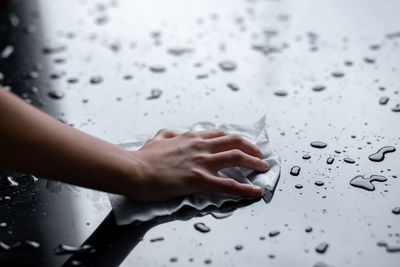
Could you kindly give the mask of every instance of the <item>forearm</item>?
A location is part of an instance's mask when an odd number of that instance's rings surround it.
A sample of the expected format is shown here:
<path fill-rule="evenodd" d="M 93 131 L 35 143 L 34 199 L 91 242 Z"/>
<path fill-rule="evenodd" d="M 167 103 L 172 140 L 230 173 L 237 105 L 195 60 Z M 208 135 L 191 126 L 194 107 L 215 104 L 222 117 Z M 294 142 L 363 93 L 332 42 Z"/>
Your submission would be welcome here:
<path fill-rule="evenodd" d="M 31 106 L 10 93 L 0 89 L 0 151 L 0 166 L 70 183 L 106 191 L 122 193 L 123 188 L 131 187 L 133 181 L 124 174 L 129 170 L 134 175 L 135 170 L 132 158 L 127 156 L 128 152 L 116 146 L 79 131 L 54 119 Z"/>
<path fill-rule="evenodd" d="M 264 172 L 268 170 L 269 165 L 260 159 L 261 153 L 257 147 L 238 136 L 228 134 L 219 130 L 180 134 L 163 130 L 150 140 L 137 152 L 128 151 L 79 131 L 60 122 L 29 105 L 17 97 L 0 88 L 0 167 L 12 169 L 95 189 L 122 194 L 133 198 L 139 201 L 158 201 L 201 192 L 220 192 L 251 197 L 258 197 L 262 192 L 261 188 L 239 183 L 231 179 L 218 177 L 218 171 L 225 168 L 237 166 Z"/>

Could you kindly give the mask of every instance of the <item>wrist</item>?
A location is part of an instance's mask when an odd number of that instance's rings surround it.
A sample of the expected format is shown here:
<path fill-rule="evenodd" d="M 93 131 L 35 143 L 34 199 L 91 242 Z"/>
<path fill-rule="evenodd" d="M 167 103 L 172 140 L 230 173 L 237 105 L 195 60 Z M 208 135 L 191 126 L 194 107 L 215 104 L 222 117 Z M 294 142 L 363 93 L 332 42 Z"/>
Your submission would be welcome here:
<path fill-rule="evenodd" d="M 135 199 L 140 194 L 142 181 L 144 176 L 143 172 L 144 168 L 144 164 L 140 158 L 140 153 L 137 151 L 130 151 L 122 149 L 121 156 L 122 154 L 121 160 L 120 158 L 118 166 L 116 170 L 118 176 L 121 182 L 117 193 L 130 197 Z"/>

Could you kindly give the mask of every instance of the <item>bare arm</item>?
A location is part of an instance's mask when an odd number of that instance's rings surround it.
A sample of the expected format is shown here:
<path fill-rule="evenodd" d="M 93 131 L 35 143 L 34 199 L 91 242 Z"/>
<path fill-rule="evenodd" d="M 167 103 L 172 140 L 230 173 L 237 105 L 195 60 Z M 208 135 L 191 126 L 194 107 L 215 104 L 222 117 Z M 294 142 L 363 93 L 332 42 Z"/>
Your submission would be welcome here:
<path fill-rule="evenodd" d="M 193 133 L 178 134 L 165 130 L 161 130 L 138 151 L 128 151 L 77 130 L 56 120 L 31 106 L 12 94 L 0 88 L 0 167 L 7 168 L 34 174 L 47 178 L 104 191 L 122 194 L 140 201 L 148 202 L 169 199 L 179 196 L 208 191 L 215 191 L 251 197 L 260 196 L 261 192 L 260 188 L 238 183 L 231 179 L 217 177 L 217 173 L 220 169 L 233 166 L 241 166 L 264 172 L 268 170 L 268 164 L 260 160 L 260 151 L 253 145 L 238 136 L 227 134 L 218 130 Z"/>

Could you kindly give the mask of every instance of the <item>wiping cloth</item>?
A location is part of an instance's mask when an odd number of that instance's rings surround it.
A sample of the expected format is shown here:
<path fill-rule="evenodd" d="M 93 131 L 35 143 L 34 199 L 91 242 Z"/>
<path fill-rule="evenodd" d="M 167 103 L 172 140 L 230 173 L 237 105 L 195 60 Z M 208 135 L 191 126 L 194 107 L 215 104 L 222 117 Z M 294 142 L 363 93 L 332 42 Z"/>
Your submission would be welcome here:
<path fill-rule="evenodd" d="M 270 170 L 265 173 L 261 173 L 251 170 L 237 167 L 227 168 L 220 171 L 218 175 L 222 177 L 230 177 L 241 183 L 252 184 L 256 185 L 262 188 L 263 192 L 263 197 L 266 202 L 270 201 L 279 178 L 280 172 L 280 158 L 271 148 L 266 129 L 266 121 L 265 116 L 252 125 L 245 125 L 223 124 L 218 127 L 214 124 L 210 122 L 201 122 L 181 131 L 198 131 L 215 129 L 219 129 L 232 134 L 237 134 L 256 145 L 261 151 L 263 156 L 263 160 L 268 162 L 270 166 Z M 230 201 L 237 202 L 243 198 L 222 193 L 218 193 L 206 192 L 162 202 L 152 203 L 139 203 L 127 197 L 114 194 L 109 194 L 115 220 L 118 225 L 125 225 L 137 221 L 148 221 L 159 216 L 164 216 L 173 214 L 185 206 L 189 206 L 198 210 L 202 210 L 208 207 L 213 206 L 218 208 L 226 202 Z M 120 146 L 130 150 L 139 150 L 143 145 L 152 136 L 140 136 L 132 142 L 120 144 Z"/>

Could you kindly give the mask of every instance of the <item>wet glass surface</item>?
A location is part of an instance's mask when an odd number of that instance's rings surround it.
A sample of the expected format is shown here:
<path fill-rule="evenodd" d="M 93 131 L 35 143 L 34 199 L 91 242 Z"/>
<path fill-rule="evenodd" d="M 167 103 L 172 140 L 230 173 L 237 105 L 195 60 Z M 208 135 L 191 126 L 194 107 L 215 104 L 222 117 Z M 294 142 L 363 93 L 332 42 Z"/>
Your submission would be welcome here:
<path fill-rule="evenodd" d="M 400 113 L 396 112 L 400 103 L 400 33 L 398 12 L 400 5 L 399 1 L 346 0 L 324 1 L 309 0 L 295 1 L 190 1 L 186 0 L 110 1 L 26 1 L 20 0 L 1 11 L 0 83 L 51 115 L 79 129 L 114 143 L 129 142 L 136 134 L 151 134 L 162 128 L 172 129 L 202 121 L 242 124 L 254 122 L 265 114 L 268 120 L 271 143 L 282 157 L 282 174 L 273 198 L 269 205 L 262 201 L 244 204 L 229 216 L 210 214 L 203 216 L 189 211 L 139 225 L 116 227 L 107 195 L 99 192 L 4 171 L 1 180 L 0 205 L 0 241 L 10 245 L 21 242 L 20 248 L 0 251 L 0 260 L 47 266 L 84 264 L 90 266 L 291 266 L 386 266 L 397 266 L 400 261 L 400 214 L 391 211 L 400 206 L 400 153 Z M 374 183 L 374 192 L 352 186 L 349 181 L 358 176 L 368 177 L 383 176 L 388 180 Z M 61 244 L 81 248 L 88 244 L 95 248 L 82 253 L 56 255 L 55 250 Z M 396 151 L 385 154 L 383 161 L 370 161 L 369 156 L 386 146 L 394 146 Z M 302 168 L 298 176 L 289 175 L 293 165 Z M 315 141 L 326 143 L 326 147 L 321 148 L 310 146 Z M 210 231 L 197 231 L 194 225 L 205 225 Z M 25 240 L 38 242 L 41 246 L 35 248 Z M 353 165 L 343 159 L 354 159 Z"/>

